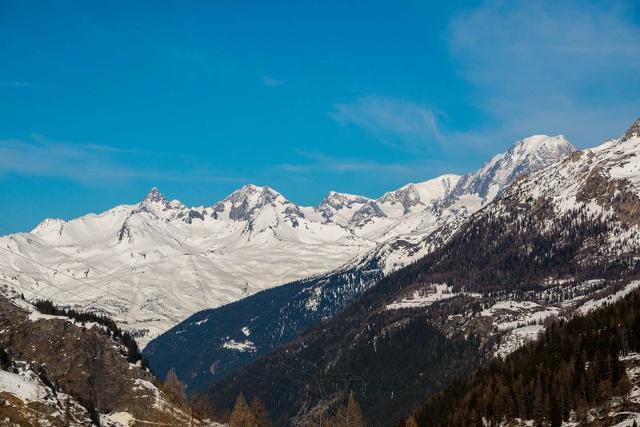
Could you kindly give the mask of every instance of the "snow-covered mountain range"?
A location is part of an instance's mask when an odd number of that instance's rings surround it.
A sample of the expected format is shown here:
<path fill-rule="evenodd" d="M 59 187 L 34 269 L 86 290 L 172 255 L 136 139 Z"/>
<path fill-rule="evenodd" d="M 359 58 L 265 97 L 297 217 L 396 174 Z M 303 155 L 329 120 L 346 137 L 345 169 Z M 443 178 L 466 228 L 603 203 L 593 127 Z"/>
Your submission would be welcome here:
<path fill-rule="evenodd" d="M 217 408 L 230 407 L 228 396 L 250 391 L 266 402 L 283 425 L 303 425 L 336 397 L 316 386 L 324 378 L 340 378 L 346 371 L 350 378 L 364 378 L 367 390 L 354 390 L 368 425 L 396 425 L 396 418 L 411 411 L 419 403 L 416 396 L 431 395 L 455 378 L 463 378 L 494 356 L 504 357 L 535 337 L 556 319 L 570 319 L 623 298 L 640 287 L 640 119 L 622 137 L 570 155 L 548 167 L 515 180 L 493 200 L 462 223 L 455 232 L 430 253 L 406 267 L 387 275 L 331 319 L 316 325 L 215 383 L 208 393 Z M 270 387 L 279 378 L 287 378 L 290 392 L 275 395 Z M 192 342 L 210 338 L 184 322 L 185 332 Z M 173 360 L 189 360 L 174 351 Z M 254 341 L 253 331 L 246 341 Z"/>
<path fill-rule="evenodd" d="M 0 280 L 22 293 L 29 299 L 48 298 L 59 304 L 108 314 L 125 328 L 137 332 L 142 345 L 196 311 L 226 304 L 277 285 L 330 271 L 383 250 L 386 271 L 395 270 L 429 250 L 428 246 L 415 247 L 397 242 L 420 241 L 444 225 L 457 223 L 489 202 L 519 175 L 543 168 L 569 155 L 575 149 L 562 137 L 533 136 L 519 141 L 507 152 L 496 156 L 475 173 L 462 176 L 446 175 L 417 184 L 410 184 L 376 199 L 332 192 L 316 207 L 299 207 L 271 188 L 247 185 L 211 206 L 188 207 L 177 201 L 168 201 L 155 187 L 139 204 L 118 206 L 100 214 L 90 214 L 73 220 L 47 219 L 29 233 L 17 233 L 0 238 Z"/>

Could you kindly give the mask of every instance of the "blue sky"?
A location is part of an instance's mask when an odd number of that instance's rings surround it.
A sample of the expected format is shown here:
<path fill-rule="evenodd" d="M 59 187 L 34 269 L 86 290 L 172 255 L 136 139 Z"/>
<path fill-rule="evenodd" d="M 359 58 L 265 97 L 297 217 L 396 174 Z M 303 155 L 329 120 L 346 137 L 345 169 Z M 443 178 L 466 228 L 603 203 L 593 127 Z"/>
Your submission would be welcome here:
<path fill-rule="evenodd" d="M 635 2 L 468 1 L 446 6 L 417 1 L 135 2 L 0 0 L 0 233 L 30 229 L 45 217 L 69 218 L 140 200 L 152 185 L 189 205 L 211 204 L 247 182 L 271 186 L 299 204 L 317 204 L 330 190 L 376 196 L 412 181 L 422 181 L 446 172 L 463 173 L 474 169 L 518 139 L 535 133 L 564 134 L 580 148 L 620 135 L 640 114 L 640 9 Z"/>

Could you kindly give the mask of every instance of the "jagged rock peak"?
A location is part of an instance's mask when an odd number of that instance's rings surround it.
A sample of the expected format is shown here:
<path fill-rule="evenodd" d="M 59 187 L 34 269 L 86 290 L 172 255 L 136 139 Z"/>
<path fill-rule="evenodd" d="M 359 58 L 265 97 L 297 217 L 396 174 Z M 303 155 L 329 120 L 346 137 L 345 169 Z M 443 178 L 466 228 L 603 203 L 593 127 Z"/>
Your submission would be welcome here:
<path fill-rule="evenodd" d="M 406 200 L 412 200 L 419 201 L 420 197 L 415 185 L 416 184 L 410 183 L 396 190 L 385 193 L 378 201 L 385 202 L 389 202 L 393 203 L 398 202 L 402 202 Z"/>
<path fill-rule="evenodd" d="M 419 183 L 410 183 L 402 187 L 397 190 L 386 193 L 377 201 L 381 203 L 402 204 L 407 212 L 414 206 L 419 205 L 426 205 L 445 196 L 452 191 L 460 179 L 460 175 L 451 174 L 447 174 Z"/>
<path fill-rule="evenodd" d="M 334 207 L 338 209 L 343 206 L 348 206 L 354 203 L 366 203 L 371 200 L 365 196 L 355 195 L 330 191 L 320 204 L 320 206 L 329 205 Z"/>
<path fill-rule="evenodd" d="M 150 191 L 148 193 L 143 201 L 143 203 L 167 203 L 167 201 L 165 197 L 161 194 L 157 188 L 158 187 L 152 187 Z"/>
<path fill-rule="evenodd" d="M 379 200 L 379 203 L 402 204 L 405 214 L 409 213 L 412 207 L 424 204 L 418 191 L 415 184 L 408 184 L 395 191 L 385 193 Z"/>
<path fill-rule="evenodd" d="M 321 212 L 326 221 L 329 222 L 334 220 L 334 216 L 338 214 L 341 215 L 348 220 L 352 215 L 352 213 L 348 213 L 353 209 L 357 209 L 373 201 L 367 197 L 343 193 L 339 193 L 331 190 L 328 194 L 315 209 L 319 212 Z"/>
<path fill-rule="evenodd" d="M 149 192 L 144 199 L 138 206 L 135 212 L 148 212 L 164 218 L 165 219 L 171 219 L 165 215 L 171 216 L 176 215 L 177 212 L 187 209 L 180 201 L 176 200 L 169 201 L 162 195 L 156 187 L 153 187 Z"/>
<path fill-rule="evenodd" d="M 621 141 L 624 142 L 629 140 L 634 137 L 640 137 L 640 119 L 639 117 L 625 133 Z"/>

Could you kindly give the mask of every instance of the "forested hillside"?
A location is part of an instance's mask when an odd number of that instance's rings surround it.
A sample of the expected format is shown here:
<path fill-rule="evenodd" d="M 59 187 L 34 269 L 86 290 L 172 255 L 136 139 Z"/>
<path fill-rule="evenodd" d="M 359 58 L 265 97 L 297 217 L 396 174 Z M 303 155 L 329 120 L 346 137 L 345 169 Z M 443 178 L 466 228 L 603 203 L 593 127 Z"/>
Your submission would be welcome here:
<path fill-rule="evenodd" d="M 523 347 L 504 359 L 496 358 L 466 381 L 461 381 L 429 399 L 410 419 L 423 426 L 498 426 L 506 421 L 513 422 L 532 420 L 537 426 L 546 423 L 553 427 L 569 421 L 586 424 L 612 425 L 613 414 L 626 410 L 638 411 L 640 404 L 635 399 L 627 400 L 633 386 L 625 368 L 625 360 L 635 359 L 640 349 L 640 292 L 634 292 L 620 301 L 583 316 L 577 316 L 568 321 L 559 320 L 550 323 L 538 340 Z M 616 401 L 615 396 L 624 399 Z"/>

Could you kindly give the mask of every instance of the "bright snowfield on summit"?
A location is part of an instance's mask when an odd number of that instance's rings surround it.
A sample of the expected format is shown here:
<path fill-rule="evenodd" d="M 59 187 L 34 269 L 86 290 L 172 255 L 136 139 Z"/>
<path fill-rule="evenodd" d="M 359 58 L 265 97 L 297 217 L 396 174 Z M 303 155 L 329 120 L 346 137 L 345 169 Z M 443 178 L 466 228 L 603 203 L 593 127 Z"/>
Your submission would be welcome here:
<path fill-rule="evenodd" d="M 0 0 L 0 427 L 124 427 L 167 426 L 220 427 L 638 427 L 640 423 L 640 2 L 462 0 L 454 2 L 263 1 L 190 3 Z"/>

